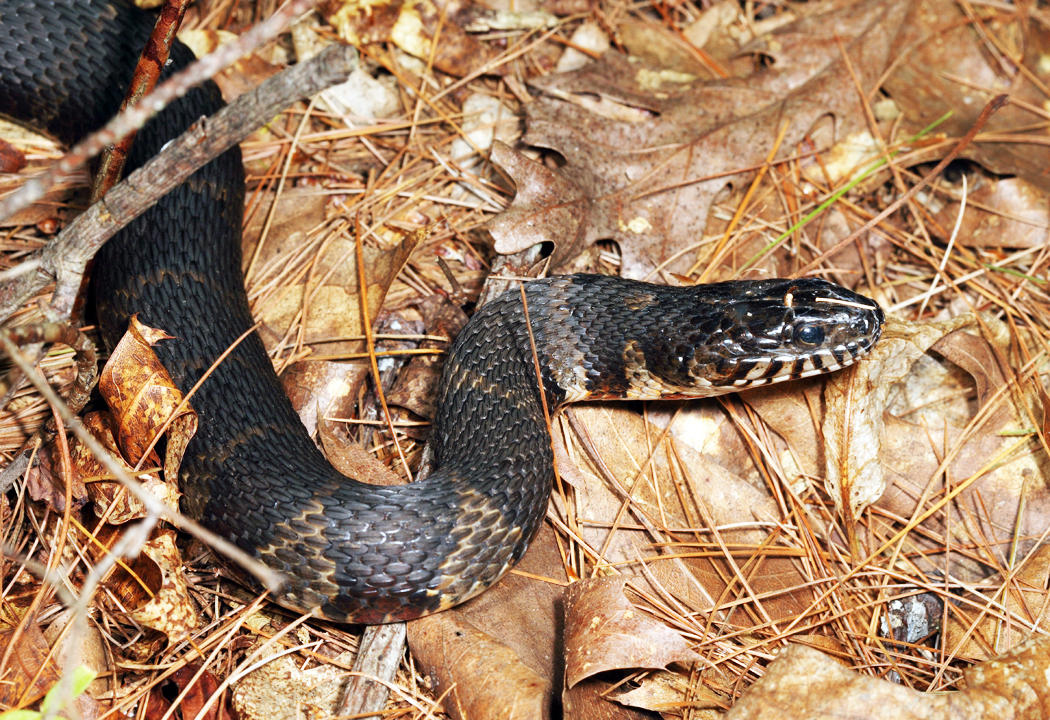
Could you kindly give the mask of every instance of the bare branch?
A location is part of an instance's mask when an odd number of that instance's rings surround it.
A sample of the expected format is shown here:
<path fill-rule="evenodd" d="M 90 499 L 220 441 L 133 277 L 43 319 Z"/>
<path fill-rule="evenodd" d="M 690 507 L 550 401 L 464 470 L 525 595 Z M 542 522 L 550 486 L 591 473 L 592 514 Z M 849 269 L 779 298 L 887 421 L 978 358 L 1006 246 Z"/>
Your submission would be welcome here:
<path fill-rule="evenodd" d="M 107 239 L 186 179 L 197 169 L 241 140 L 297 99 L 308 97 L 345 79 L 356 65 L 357 53 L 351 46 L 331 45 L 309 61 L 295 66 L 269 79 L 253 91 L 242 96 L 211 118 L 199 121 L 145 165 L 134 172 L 72 222 L 47 246 L 31 256 L 26 262 L 40 262 L 35 271 L 22 274 L 0 289 L 0 318 L 6 318 L 55 277 L 57 284 L 51 307 L 55 318 L 67 318 L 73 305 L 85 266 Z"/>
<path fill-rule="evenodd" d="M 149 119 L 173 101 L 204 80 L 210 78 L 240 58 L 278 35 L 298 16 L 313 8 L 317 0 L 292 0 L 286 6 L 242 35 L 235 41 L 223 45 L 190 65 L 159 86 L 134 106 L 119 114 L 104 127 L 79 143 L 50 169 L 26 182 L 20 189 L 0 201 L 0 218 L 5 218 L 39 200 L 50 187 L 73 172 L 88 159 L 98 154 L 107 145 L 114 144 L 129 133 L 141 129 Z"/>

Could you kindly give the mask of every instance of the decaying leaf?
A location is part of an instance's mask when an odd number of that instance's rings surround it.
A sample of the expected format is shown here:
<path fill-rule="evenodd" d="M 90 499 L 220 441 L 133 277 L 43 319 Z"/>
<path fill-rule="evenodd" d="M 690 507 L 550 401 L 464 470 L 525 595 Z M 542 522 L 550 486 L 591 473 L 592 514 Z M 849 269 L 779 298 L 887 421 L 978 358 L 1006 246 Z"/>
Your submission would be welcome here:
<path fill-rule="evenodd" d="M 174 447 L 169 443 L 169 454 L 165 461 L 165 469 L 170 471 L 169 477 L 176 477 L 181 458 L 181 452 L 175 458 L 171 454 L 174 449 L 185 450 L 185 443 L 196 433 L 196 416 L 189 405 L 183 403 L 183 396 L 151 347 L 155 344 L 171 338 L 163 330 L 147 327 L 133 315 L 127 331 L 113 350 L 100 376 L 99 390 L 116 418 L 117 440 L 126 459 L 133 465 L 140 463 L 156 441 L 157 435 L 167 428 L 172 435 L 181 435 L 186 439 Z"/>
<path fill-rule="evenodd" d="M 60 678 L 59 669 L 39 626 L 30 620 L 15 627 L 0 628 L 0 657 L 4 662 L 1 672 L 3 680 L 0 684 L 0 710 L 24 707 L 40 699 Z"/>
<path fill-rule="evenodd" d="M 666 625 L 633 606 L 624 593 L 626 578 L 606 577 L 580 581 L 569 586 L 565 602 L 566 685 L 570 688 L 586 678 L 608 670 L 661 669 L 674 662 L 683 663 L 699 662 L 700 658 L 683 638 Z"/>
<path fill-rule="evenodd" d="M 765 675 L 746 692 L 726 715 L 726 720 L 817 720 L 859 716 L 873 720 L 997 720 L 1005 717 L 1020 720 L 1040 720 L 1050 714 L 1050 688 L 1045 681 L 1050 668 L 1050 639 L 1040 638 L 1028 642 L 997 659 L 968 668 L 965 672 L 966 686 L 964 690 L 942 693 L 926 693 L 854 672 L 819 651 L 800 645 L 792 645 L 785 649 L 767 669 Z"/>
<path fill-rule="evenodd" d="M 238 681 L 233 688 L 231 704 L 235 714 L 240 720 L 299 720 L 303 718 L 334 718 L 339 716 L 340 692 L 346 681 L 346 671 L 353 659 L 351 653 L 342 653 L 333 659 L 332 664 L 321 665 L 304 670 L 295 658 L 279 652 L 280 648 L 270 648 L 266 652 L 270 659 Z"/>
<path fill-rule="evenodd" d="M 530 244 L 541 236 L 536 227 L 557 230 L 541 238 L 555 244 L 553 266 L 565 268 L 586 244 L 603 237 L 617 240 L 623 255 L 622 275 L 644 279 L 658 267 L 683 272 L 697 262 L 696 242 L 703 235 L 712 201 L 731 183 L 746 180 L 747 169 L 761 166 L 783 127 L 783 148 L 792 148 L 828 116 L 834 118 L 834 137 L 841 139 L 860 126 L 858 91 L 867 92 L 880 80 L 908 3 L 871 1 L 854 3 L 804 21 L 808 27 L 823 26 L 837 38 L 797 71 L 795 67 L 767 69 L 749 77 L 746 85 L 735 79 L 703 84 L 679 73 L 665 73 L 610 53 L 579 71 L 546 77 L 535 83 L 544 95 L 528 105 L 526 143 L 554 150 L 567 159 L 556 183 L 543 190 L 539 170 L 519 159 L 505 166 L 515 183 L 528 191 L 510 206 L 511 215 L 491 226 L 500 250 Z"/>
<path fill-rule="evenodd" d="M 413 657 L 440 693 L 452 690 L 443 707 L 454 717 L 474 720 L 539 719 L 550 717 L 551 702 L 562 685 L 562 654 L 557 621 L 565 576 L 563 562 L 554 533 L 548 528 L 543 526 L 521 562 L 490 589 L 467 603 L 449 611 L 422 618 L 408 624 L 408 638 Z"/>

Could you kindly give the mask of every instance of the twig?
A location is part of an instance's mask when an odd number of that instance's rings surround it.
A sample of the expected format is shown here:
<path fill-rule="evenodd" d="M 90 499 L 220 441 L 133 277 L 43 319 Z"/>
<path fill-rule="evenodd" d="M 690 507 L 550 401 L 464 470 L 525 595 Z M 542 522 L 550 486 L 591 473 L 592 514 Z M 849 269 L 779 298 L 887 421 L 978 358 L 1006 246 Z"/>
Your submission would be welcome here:
<path fill-rule="evenodd" d="M 19 346 L 38 343 L 58 343 L 66 345 L 75 351 L 77 373 L 67 401 L 73 412 L 79 412 L 87 402 L 97 376 L 97 354 L 94 344 L 76 327 L 70 324 L 44 322 L 12 328 L 5 331 L 11 342 Z M 6 381 L 0 379 L 0 395 L 6 394 L 9 386 Z"/>
<path fill-rule="evenodd" d="M 318 0 L 292 0 L 286 6 L 233 41 L 223 45 L 170 78 L 133 107 L 116 117 L 100 130 L 81 141 L 50 169 L 31 179 L 17 191 L 0 201 L 0 218 L 5 218 L 39 200 L 51 186 L 71 173 L 88 159 L 98 154 L 106 145 L 113 144 L 129 133 L 141 129 L 152 116 L 205 79 L 210 78 L 245 55 L 278 35 L 298 16 L 313 8 Z"/>
<path fill-rule="evenodd" d="M 232 543 L 195 522 L 172 510 L 148 491 L 142 488 L 87 429 L 34 366 L 26 360 L 7 336 L 0 332 L 0 344 L 12 360 L 25 374 L 28 379 L 60 416 L 65 424 L 114 477 L 122 483 L 146 508 L 148 515 L 144 522 L 155 523 L 157 519 L 163 519 L 180 529 L 188 532 L 246 569 L 267 589 L 275 590 L 282 584 L 281 576 L 250 556 Z"/>
<path fill-rule="evenodd" d="M 57 282 L 51 308 L 57 317 L 67 317 L 74 303 L 84 267 L 105 241 L 207 162 L 237 143 L 293 102 L 346 79 L 356 65 L 357 53 L 352 47 L 335 44 L 327 48 L 309 61 L 295 66 L 271 78 L 209 119 L 202 119 L 141 168 L 135 171 L 99 201 L 79 216 L 47 246 L 33 254 L 28 260 L 41 263 L 35 272 L 22 274 L 0 289 L 0 319 L 5 319 L 54 278 Z"/>
<path fill-rule="evenodd" d="M 377 713 L 384 707 L 391 690 L 382 681 L 392 682 L 404 654 L 406 638 L 406 625 L 402 622 L 383 625 L 369 626 L 364 630 L 353 665 L 353 670 L 361 675 L 352 675 L 348 680 L 341 703 L 336 713 L 340 716 L 360 717 L 364 720 L 369 717 L 365 713 Z"/>
<path fill-rule="evenodd" d="M 983 109 L 970 129 L 938 164 L 917 183 L 865 224 L 831 247 L 827 249 L 809 263 L 797 271 L 797 275 L 801 276 L 817 267 L 824 259 L 833 255 L 873 228 L 894 212 L 941 173 L 959 154 L 962 150 L 970 144 L 992 115 L 1008 103 L 1008 97 L 1005 93 L 993 98 Z"/>
<path fill-rule="evenodd" d="M 145 95 L 153 90 L 170 55 L 171 46 L 183 18 L 188 0 L 168 0 L 163 6 L 152 33 L 140 57 L 132 76 L 132 80 L 120 109 L 121 113 L 140 102 Z M 132 144 L 137 133 L 133 130 L 115 143 L 106 147 L 101 154 L 99 168 L 95 176 L 91 197 L 93 202 L 98 200 L 116 184 L 122 174 Z"/>

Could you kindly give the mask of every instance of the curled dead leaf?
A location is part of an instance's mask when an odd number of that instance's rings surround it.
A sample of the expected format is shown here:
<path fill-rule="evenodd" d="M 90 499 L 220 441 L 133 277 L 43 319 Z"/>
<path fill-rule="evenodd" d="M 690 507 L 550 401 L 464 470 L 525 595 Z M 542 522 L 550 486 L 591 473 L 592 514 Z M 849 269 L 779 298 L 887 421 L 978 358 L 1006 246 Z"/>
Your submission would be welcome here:
<path fill-rule="evenodd" d="M 602 577 L 572 583 L 567 591 L 565 612 L 566 684 L 569 688 L 596 674 L 610 670 L 632 670 L 640 668 L 664 668 L 672 662 L 700 662 L 700 656 L 691 649 L 685 639 L 665 624 L 634 607 L 624 593 L 626 577 Z"/>
<path fill-rule="evenodd" d="M 146 326 L 133 315 L 127 331 L 115 347 L 100 376 L 99 390 L 116 417 L 118 443 L 128 461 L 134 465 L 139 463 L 154 444 L 159 433 L 170 426 L 179 428 L 179 432 L 191 437 L 196 432 L 196 416 L 189 404 L 183 405 L 183 396 L 153 350 L 152 345 L 171 337 L 162 330 Z M 182 458 L 180 457 L 165 461 L 165 466 L 177 467 Z"/>
<path fill-rule="evenodd" d="M 144 543 L 139 556 L 125 565 L 116 566 L 104 583 L 119 600 L 119 608 L 141 625 L 157 631 L 167 638 L 169 647 L 185 639 L 200 624 L 196 606 L 189 594 L 184 562 L 175 542 L 175 531 L 161 530 Z M 107 546 L 116 540 L 116 533 L 99 533 L 99 540 Z"/>
<path fill-rule="evenodd" d="M 144 505 L 120 482 L 113 479 L 109 469 L 82 443 L 75 439 L 70 442 L 70 453 L 75 477 L 86 485 L 87 493 L 95 505 L 97 515 L 105 518 L 108 523 L 118 525 L 145 517 L 148 512 Z M 110 454 L 111 459 L 123 467 L 127 474 L 138 479 L 142 488 L 174 510 L 178 509 L 180 494 L 174 484 L 166 482 L 157 476 L 156 472 L 138 473 L 125 461 L 111 429 L 109 413 L 93 412 L 82 418 L 85 426 Z"/>

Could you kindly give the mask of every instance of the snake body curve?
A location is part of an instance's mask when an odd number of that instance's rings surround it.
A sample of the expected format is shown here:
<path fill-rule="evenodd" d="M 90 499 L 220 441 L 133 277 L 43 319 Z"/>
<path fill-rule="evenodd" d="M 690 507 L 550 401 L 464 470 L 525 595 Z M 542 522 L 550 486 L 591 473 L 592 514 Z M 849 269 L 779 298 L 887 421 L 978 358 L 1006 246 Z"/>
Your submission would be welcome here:
<path fill-rule="evenodd" d="M 865 354 L 878 338 L 884 315 L 870 299 L 821 280 L 769 280 L 675 288 L 580 274 L 526 283 L 527 317 L 520 292 L 511 291 L 480 309 L 453 343 L 444 369 L 431 436 L 436 469 L 426 481 L 391 488 L 371 485 L 339 475 L 320 454 L 284 394 L 261 342 L 255 333 L 239 344 L 193 397 L 201 428 L 187 450 L 181 473 L 185 510 L 288 578 L 277 599 L 284 605 L 338 621 L 371 623 L 407 619 L 455 605 L 489 586 L 524 553 L 544 514 L 554 471 L 540 387 L 551 410 L 564 402 L 603 398 L 701 397 L 835 370 Z M 119 338 L 132 314 L 176 337 L 156 349 L 180 388 L 187 390 L 252 323 L 241 275 L 240 231 L 245 183 L 238 150 L 232 150 L 204 168 L 110 241 L 96 259 L 94 282 L 99 317 L 107 343 Z M 31 123 L 70 144 L 114 114 L 153 19 L 118 0 L 2 0 L 0 12 L 0 113 Z M 210 82 L 168 107 L 138 135 L 129 165 L 137 167 L 189 124 L 222 104 Z M 187 63 L 189 53 L 181 45 L 173 50 L 173 67 Z"/>

